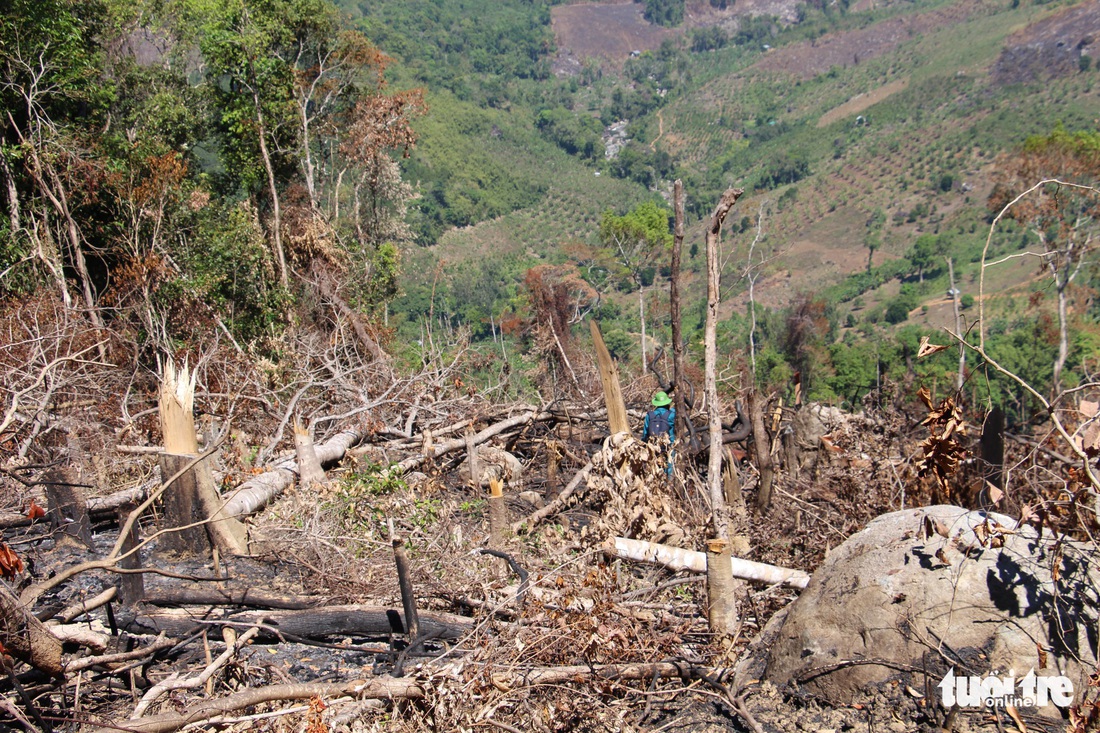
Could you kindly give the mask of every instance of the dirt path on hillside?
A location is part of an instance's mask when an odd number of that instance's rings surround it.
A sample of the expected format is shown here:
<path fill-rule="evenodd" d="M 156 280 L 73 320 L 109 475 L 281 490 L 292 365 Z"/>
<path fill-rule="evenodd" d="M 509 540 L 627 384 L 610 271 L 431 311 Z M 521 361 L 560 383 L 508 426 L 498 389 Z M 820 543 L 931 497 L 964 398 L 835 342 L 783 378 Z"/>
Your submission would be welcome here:
<path fill-rule="evenodd" d="M 844 103 L 822 115 L 815 126 L 819 129 L 850 116 L 859 114 L 892 95 L 905 89 L 909 83 L 909 79 L 901 79 L 884 85 L 867 93 L 856 95 Z"/>
<path fill-rule="evenodd" d="M 649 145 L 651 151 L 656 152 L 656 143 L 664 136 L 664 124 L 662 110 L 658 110 L 656 114 L 658 125 L 658 134 Z"/>

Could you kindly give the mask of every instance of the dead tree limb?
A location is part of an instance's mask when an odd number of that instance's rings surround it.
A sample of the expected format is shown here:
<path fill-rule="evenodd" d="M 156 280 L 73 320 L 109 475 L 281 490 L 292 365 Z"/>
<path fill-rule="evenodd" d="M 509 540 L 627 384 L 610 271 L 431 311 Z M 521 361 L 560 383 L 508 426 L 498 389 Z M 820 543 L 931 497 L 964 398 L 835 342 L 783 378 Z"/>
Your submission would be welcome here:
<path fill-rule="evenodd" d="M 484 429 L 473 436 L 472 441 L 474 445 L 479 445 L 498 435 L 511 429 L 532 422 L 549 420 L 554 419 L 554 414 L 548 411 L 529 410 L 521 414 L 494 424 Z M 464 449 L 467 444 L 467 437 L 461 437 L 434 444 L 432 450 L 432 456 L 437 456 L 457 450 Z M 419 453 L 403 460 L 397 464 L 400 470 L 407 472 L 420 466 L 428 457 L 423 453 Z"/>
<path fill-rule="evenodd" d="M 411 678 L 375 678 L 368 680 L 357 680 L 341 683 L 283 684 L 250 689 L 222 698 L 203 701 L 187 708 L 178 713 L 169 713 L 131 721 L 116 721 L 99 728 L 93 729 L 93 733 L 118 733 L 125 730 L 134 733 L 170 733 L 192 724 L 204 721 L 222 714 L 247 708 L 261 703 L 283 700 L 307 699 L 315 697 L 328 698 L 350 696 L 362 699 L 417 699 L 423 697 L 424 691 Z"/>
<path fill-rule="evenodd" d="M 704 338 L 705 348 L 705 393 L 708 409 L 708 422 L 710 434 L 707 480 L 716 538 L 729 540 L 729 519 L 724 495 L 721 471 L 722 456 L 721 445 L 721 413 L 717 390 L 717 327 L 720 298 L 720 258 L 718 250 L 721 230 L 726 216 L 743 193 L 743 189 L 728 188 L 722 195 L 712 214 L 706 233 L 707 285 L 707 308 Z"/>
<path fill-rule="evenodd" d="M 235 589 L 223 589 L 213 588 L 191 589 L 163 588 L 146 592 L 144 603 L 157 606 L 177 606 L 188 605 L 211 606 L 225 605 L 230 606 L 243 606 L 269 609 L 302 610 L 323 606 L 328 600 L 322 597 L 296 596 L 285 596 L 271 593 L 253 588 Z"/>
<path fill-rule="evenodd" d="M 237 654 L 259 631 L 258 627 L 253 627 L 236 639 L 235 643 L 228 645 L 225 651 L 214 660 L 198 675 L 188 678 L 181 678 L 175 674 L 161 681 L 146 691 L 136 706 L 131 716 L 132 720 L 140 719 L 148 708 L 158 699 L 172 690 L 181 689 L 193 689 L 204 685 L 206 681 L 232 657 Z"/>
<path fill-rule="evenodd" d="M 186 636 L 202 624 L 224 624 L 238 626 L 261 626 L 260 639 L 275 640 L 280 633 L 306 639 L 318 639 L 338 635 L 375 635 L 406 634 L 408 630 L 402 611 L 391 607 L 359 605 L 338 605 L 312 609 L 248 611 L 234 614 L 221 619 L 213 618 L 208 609 L 200 607 L 186 612 L 159 611 L 139 614 L 131 627 L 145 633 L 162 633 L 179 638 Z M 472 619 L 447 613 L 422 611 L 418 615 L 421 637 L 451 640 L 459 638 L 473 627 Z"/>
<path fill-rule="evenodd" d="M 590 460 L 586 465 L 579 470 L 570 482 L 555 499 L 545 506 L 522 520 L 512 524 L 512 531 L 517 534 L 525 529 L 529 532 L 543 520 L 553 515 L 565 507 L 573 495 L 582 484 L 589 474 L 593 466 Z"/>

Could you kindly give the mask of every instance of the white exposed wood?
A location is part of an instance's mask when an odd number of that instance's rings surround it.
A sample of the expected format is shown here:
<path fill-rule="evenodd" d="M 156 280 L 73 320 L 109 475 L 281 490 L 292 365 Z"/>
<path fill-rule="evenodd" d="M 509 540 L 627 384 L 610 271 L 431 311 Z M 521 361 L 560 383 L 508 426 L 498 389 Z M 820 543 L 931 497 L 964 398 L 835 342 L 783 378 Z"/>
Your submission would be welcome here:
<path fill-rule="evenodd" d="M 641 562 L 655 563 L 673 570 L 687 570 L 700 573 L 706 572 L 706 553 L 637 540 L 615 537 L 608 541 L 605 551 L 619 558 Z M 782 583 L 791 587 L 802 589 L 809 583 L 809 575 L 802 571 L 775 566 L 737 558 L 731 558 L 732 573 L 735 578 L 771 584 Z"/>
<path fill-rule="evenodd" d="M 291 485 L 298 474 L 298 465 L 295 460 L 287 458 L 275 465 L 272 469 L 241 484 L 230 496 L 224 505 L 223 512 L 226 516 L 234 517 L 253 513 L 257 511 Z M 320 446 L 315 446 L 316 455 L 321 465 L 341 459 L 349 449 L 362 439 L 362 433 L 358 431 L 344 431 Z"/>
<path fill-rule="evenodd" d="M 159 412 L 165 451 L 169 453 L 192 455 L 198 453 L 197 435 L 195 430 L 193 418 L 193 406 L 197 375 L 190 370 L 186 363 L 178 373 L 173 362 L 170 358 L 164 366 L 160 391 Z"/>

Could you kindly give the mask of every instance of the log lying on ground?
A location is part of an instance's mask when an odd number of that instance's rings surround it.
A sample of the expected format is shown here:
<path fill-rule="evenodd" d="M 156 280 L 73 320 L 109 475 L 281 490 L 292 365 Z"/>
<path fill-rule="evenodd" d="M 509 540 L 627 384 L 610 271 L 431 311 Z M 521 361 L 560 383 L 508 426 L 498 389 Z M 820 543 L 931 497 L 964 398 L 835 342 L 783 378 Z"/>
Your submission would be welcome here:
<path fill-rule="evenodd" d="M 272 469 L 243 483 L 231 494 L 224 507 L 223 512 L 226 516 L 234 517 L 253 513 L 259 510 L 293 483 L 298 473 L 298 466 L 295 460 L 287 458 Z M 343 431 L 322 445 L 315 447 L 316 456 L 322 464 L 330 463 L 343 458 L 348 449 L 360 442 L 363 436 L 362 431 Z"/>
<path fill-rule="evenodd" d="M 648 542 L 617 537 L 608 540 L 605 549 L 607 553 L 619 558 L 640 562 L 656 563 L 673 570 L 688 570 L 701 573 L 706 572 L 706 557 L 705 553 Z M 741 579 L 771 584 L 781 583 L 799 589 L 805 588 L 809 581 L 809 575 L 802 571 L 775 566 L 737 558 L 731 558 L 733 576 Z"/>
<path fill-rule="evenodd" d="M 146 633 L 150 630 L 178 638 L 184 637 L 203 624 L 231 623 L 236 626 L 263 625 L 260 638 L 272 640 L 280 633 L 289 638 L 320 639 L 335 635 L 376 635 L 405 634 L 407 628 L 401 610 L 380 606 L 347 605 L 301 610 L 251 611 L 238 613 L 218 619 L 209 608 L 200 607 L 186 613 L 159 611 L 138 614 L 131 627 Z M 473 619 L 451 614 L 425 611 L 419 614 L 421 636 L 426 639 L 456 640 L 473 628 Z"/>
<path fill-rule="evenodd" d="M 227 605 L 274 609 L 301 610 L 322 606 L 327 602 L 327 598 L 316 596 L 286 596 L 267 592 L 253 588 L 237 589 L 195 588 L 191 589 L 165 588 L 147 592 L 143 600 L 148 604 L 158 606 L 170 606 L 193 605 L 212 606 Z"/>
<path fill-rule="evenodd" d="M 118 492 L 102 497 L 89 497 L 86 501 L 88 514 L 95 519 L 101 519 L 108 515 L 113 515 L 119 507 L 129 503 L 138 503 L 146 497 L 150 488 L 160 483 L 155 480 L 145 484 Z M 21 513 L 0 513 L 0 529 L 5 529 L 28 526 L 37 521 L 46 521 L 45 518 L 33 519 Z"/>

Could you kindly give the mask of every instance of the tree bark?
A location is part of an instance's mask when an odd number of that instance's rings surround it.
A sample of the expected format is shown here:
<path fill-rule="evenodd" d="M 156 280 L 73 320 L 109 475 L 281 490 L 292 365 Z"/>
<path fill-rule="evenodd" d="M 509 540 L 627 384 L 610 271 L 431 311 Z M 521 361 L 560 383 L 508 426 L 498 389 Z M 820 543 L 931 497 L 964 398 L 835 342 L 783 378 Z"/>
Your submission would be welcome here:
<path fill-rule="evenodd" d="M 673 198 L 674 216 L 674 230 L 670 280 L 670 311 L 673 359 L 673 372 L 672 383 L 676 412 L 676 435 L 685 438 L 689 436 L 694 440 L 694 432 L 689 429 L 689 417 L 683 388 L 684 372 L 684 349 L 682 327 L 681 300 L 679 286 L 684 235 L 684 197 L 682 180 L 678 179 L 674 182 Z M 698 444 L 692 443 L 691 453 L 697 452 Z"/>
<path fill-rule="evenodd" d="M 764 406 L 754 386 L 748 394 L 749 410 L 753 428 L 753 440 L 752 444 L 754 456 L 760 476 L 760 481 L 755 504 L 758 511 L 765 511 L 770 507 L 772 487 L 774 476 L 774 468 L 770 450 L 770 442 L 764 424 L 763 412 Z"/>
<path fill-rule="evenodd" d="M 317 455 L 312 437 L 309 428 L 302 423 L 300 419 L 296 419 L 294 427 L 294 438 L 299 469 L 299 484 L 301 488 L 307 490 L 316 485 L 325 483 L 325 474 Z"/>
<path fill-rule="evenodd" d="M 118 590 L 120 601 L 123 605 L 132 606 L 144 599 L 144 573 L 124 573 L 119 575 L 119 581 Z M 136 547 L 139 541 L 138 534 L 138 522 L 130 524 L 129 531 L 124 535 L 121 550 L 122 554 L 128 553 Z M 134 569 L 141 567 L 140 551 L 119 560 L 119 568 Z M 118 509 L 120 527 L 124 527 L 126 519 L 132 511 L 136 508 L 136 504 L 126 504 Z"/>
<path fill-rule="evenodd" d="M 721 407 L 717 396 L 717 326 L 720 297 L 720 266 L 718 248 L 722 224 L 730 211 L 744 190 L 731 188 L 724 192 L 712 214 L 706 234 L 707 282 L 707 309 L 705 329 L 705 390 L 709 420 L 709 448 L 707 480 L 711 502 L 715 536 L 725 540 L 729 540 L 729 517 L 724 495 L 721 473 L 722 451 Z"/>
<path fill-rule="evenodd" d="M 705 553 L 638 540 L 614 537 L 604 546 L 605 552 L 615 557 L 640 562 L 655 563 L 672 570 L 688 570 L 699 573 L 706 572 L 706 557 Z M 746 580 L 771 584 L 780 583 L 796 588 L 805 588 L 811 578 L 802 571 L 774 566 L 738 558 L 731 558 L 731 571 L 734 577 Z"/>
<path fill-rule="evenodd" d="M 269 192 L 272 202 L 273 224 L 272 228 L 273 244 L 279 271 L 280 285 L 286 290 L 289 286 L 288 272 L 285 252 L 283 247 L 281 235 L 281 209 L 276 178 L 267 143 L 267 131 L 256 81 L 253 78 L 250 82 L 256 116 L 258 139 L 263 166 L 267 176 Z"/>
<path fill-rule="evenodd" d="M 738 628 L 735 587 L 732 568 L 729 542 L 723 539 L 707 540 L 706 565 L 708 601 L 707 608 L 709 629 L 713 635 L 730 635 L 736 632 Z"/>
<path fill-rule="evenodd" d="M 0 642 L 6 653 L 55 678 L 63 676 L 62 657 L 62 642 L 49 632 L 47 627 L 35 618 L 12 592 L 6 583 L 0 581 Z"/>
<path fill-rule="evenodd" d="M 299 471 L 297 462 L 291 459 L 285 459 L 272 469 L 241 484 L 226 500 L 223 509 L 224 514 L 229 517 L 235 517 L 256 512 L 292 484 Z M 362 433 L 358 431 L 345 431 L 337 435 L 321 446 L 315 446 L 316 457 L 323 464 L 342 459 L 348 449 L 362 440 Z"/>
<path fill-rule="evenodd" d="M 143 613 L 137 616 L 132 626 L 135 631 L 161 633 L 178 638 L 186 637 L 200 624 L 199 620 L 224 621 L 239 625 L 263 624 L 272 628 L 261 629 L 260 638 L 268 640 L 276 639 L 279 633 L 309 639 L 320 639 L 336 635 L 375 635 L 406 634 L 408 629 L 404 614 L 398 609 L 382 606 L 352 605 L 337 605 L 297 610 L 266 610 L 241 612 L 216 620 L 201 608 L 182 613 L 156 612 Z M 436 638 L 450 640 L 459 638 L 473 628 L 473 619 L 441 612 L 419 612 L 418 617 L 420 631 L 424 638 Z"/>
<path fill-rule="evenodd" d="M 92 536 L 83 489 L 81 485 L 81 474 L 72 467 L 50 469 L 43 478 L 47 493 L 48 515 L 51 526 L 55 532 L 60 532 L 62 537 L 68 538 L 68 542 L 78 542 L 87 548 L 92 548 Z"/>
<path fill-rule="evenodd" d="M 608 412 L 609 427 L 611 434 L 626 432 L 631 432 L 621 389 L 619 377 L 616 366 L 606 347 L 598 324 L 594 319 L 589 321 L 594 347 L 596 352 L 600 376 Z"/>

